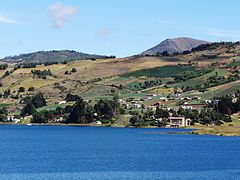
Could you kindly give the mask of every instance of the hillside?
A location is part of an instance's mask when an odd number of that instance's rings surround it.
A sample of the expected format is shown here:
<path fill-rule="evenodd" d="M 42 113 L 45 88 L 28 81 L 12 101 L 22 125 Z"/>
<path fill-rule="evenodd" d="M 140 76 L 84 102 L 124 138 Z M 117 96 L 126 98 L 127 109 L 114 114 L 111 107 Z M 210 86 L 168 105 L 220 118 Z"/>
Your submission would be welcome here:
<path fill-rule="evenodd" d="M 197 39 L 182 37 L 184 38 L 167 39 L 162 42 L 156 46 L 140 54 L 145 55 L 155 55 L 160 54 L 167 51 L 170 54 L 172 54 L 176 52 L 181 53 L 188 50 L 189 51 L 193 48 L 194 48 L 200 45 L 209 43 L 209 42 L 201 40 L 197 40 Z"/>
<path fill-rule="evenodd" d="M 91 59 L 93 60 L 98 59 L 102 59 L 111 58 L 114 56 L 109 57 L 109 56 L 100 55 L 88 54 L 80 52 L 73 51 L 67 50 L 62 50 L 58 51 L 42 51 L 25 54 L 23 54 L 16 56 L 9 56 L 2 59 L 0 61 L 12 63 L 38 63 L 55 62 L 59 62 L 59 63 L 63 62 L 67 62 L 75 60 L 86 60 Z"/>
<path fill-rule="evenodd" d="M 190 53 L 177 55 L 163 56 L 135 56 L 128 58 L 98 59 L 93 61 L 85 60 L 54 64 L 41 64 L 34 66 L 22 66 L 12 63 L 3 64 L 0 69 L 0 96 L 1 107 L 7 107 L 9 114 L 19 115 L 20 111 L 24 105 L 21 100 L 27 96 L 42 92 L 47 101 L 47 106 L 37 111 L 48 110 L 53 110 L 59 107 L 63 107 L 69 104 L 59 104 L 59 102 L 64 101 L 67 94 L 72 93 L 80 96 L 94 104 L 98 99 L 111 99 L 116 94 L 125 101 L 133 98 L 137 103 L 146 107 L 151 106 L 160 101 L 163 103 L 162 107 L 173 108 L 178 107 L 184 102 L 180 99 L 173 99 L 174 91 L 180 93 L 182 98 L 198 97 L 202 100 L 193 103 L 201 103 L 216 96 L 218 97 L 235 92 L 240 88 L 239 84 L 240 80 L 240 47 L 239 43 L 213 43 L 209 45 L 200 46 Z M 133 110 L 142 110 L 128 103 L 129 107 L 126 112 Z M 167 99 L 164 103 L 161 99 Z"/>

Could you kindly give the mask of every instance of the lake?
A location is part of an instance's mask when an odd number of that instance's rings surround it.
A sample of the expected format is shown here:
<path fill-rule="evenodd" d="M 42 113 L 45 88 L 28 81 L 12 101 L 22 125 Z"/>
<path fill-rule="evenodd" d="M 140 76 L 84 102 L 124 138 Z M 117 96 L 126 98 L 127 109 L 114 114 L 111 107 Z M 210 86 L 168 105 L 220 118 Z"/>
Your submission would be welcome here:
<path fill-rule="evenodd" d="M 141 129 L 119 128 L 97 127 L 48 126 L 26 126 L 0 125 L 0 179 L 87 179 L 114 179 L 118 180 L 123 179 L 206 179 L 240 179 L 240 137 L 227 137 L 198 135 L 178 134 L 168 134 L 168 132 L 177 132 L 188 131 L 183 129 Z"/>

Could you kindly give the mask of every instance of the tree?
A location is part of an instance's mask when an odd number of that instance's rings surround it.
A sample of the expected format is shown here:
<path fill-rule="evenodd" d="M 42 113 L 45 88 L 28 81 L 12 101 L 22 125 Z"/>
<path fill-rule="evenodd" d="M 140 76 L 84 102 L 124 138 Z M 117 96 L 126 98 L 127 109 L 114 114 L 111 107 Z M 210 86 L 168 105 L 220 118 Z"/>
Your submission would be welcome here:
<path fill-rule="evenodd" d="M 24 92 L 25 92 L 25 88 L 24 87 L 20 87 L 18 90 L 19 93 Z"/>
<path fill-rule="evenodd" d="M 66 123 L 86 123 L 85 115 L 86 105 L 82 98 L 80 98 L 75 104 L 70 113 L 66 121 Z"/>
<path fill-rule="evenodd" d="M 86 111 L 85 117 L 87 121 L 87 123 L 90 123 L 94 121 L 94 110 L 92 106 L 87 106 Z"/>
<path fill-rule="evenodd" d="M 33 87 L 29 87 L 28 91 L 34 91 L 36 89 Z"/>
<path fill-rule="evenodd" d="M 163 56 L 169 56 L 169 55 L 168 51 L 165 51 L 160 54 Z"/>
<path fill-rule="evenodd" d="M 77 72 L 76 68 L 72 68 L 71 72 L 73 73 Z"/>
<path fill-rule="evenodd" d="M 41 107 L 46 106 L 46 101 L 42 93 L 40 92 L 38 92 L 32 99 L 32 103 L 36 108 L 40 108 Z"/>
<path fill-rule="evenodd" d="M 168 119 L 167 118 L 163 118 L 160 122 L 159 120 L 157 125 L 159 126 L 157 127 L 166 127 L 168 124 Z"/>
<path fill-rule="evenodd" d="M 68 93 L 65 99 L 67 102 L 72 101 L 78 101 L 82 99 L 77 95 L 73 95 L 75 94 Z"/>
<path fill-rule="evenodd" d="M 155 115 L 156 118 L 168 118 L 169 116 L 169 112 L 166 110 L 160 109 L 157 105 Z"/>
<path fill-rule="evenodd" d="M 145 124 L 144 123 L 144 122 L 141 116 L 139 116 L 135 115 L 131 117 L 129 121 L 129 123 L 133 126 L 139 127 Z"/>
<path fill-rule="evenodd" d="M 33 123 L 40 123 L 38 124 L 45 123 L 46 122 L 44 113 L 40 112 L 34 112 L 33 115 L 33 117 L 31 121 Z"/>
<path fill-rule="evenodd" d="M 98 119 L 108 120 L 112 118 L 113 116 L 117 114 L 119 109 L 119 105 L 116 98 L 113 99 L 115 100 L 102 100 L 102 99 L 97 102 L 94 107 L 95 110 L 98 115 Z"/>
<path fill-rule="evenodd" d="M 222 97 L 219 101 L 218 105 L 218 109 L 220 113 L 225 114 L 231 115 L 231 114 L 236 112 L 234 106 L 232 102 L 232 98 L 227 96 L 226 97 Z"/>
<path fill-rule="evenodd" d="M 31 115 L 35 113 L 36 112 L 36 108 L 35 107 L 32 103 L 28 103 L 27 105 L 26 103 L 26 107 L 25 105 L 21 112 L 21 116 Z"/>
<path fill-rule="evenodd" d="M 6 118 L 8 113 L 7 109 L 4 107 L 0 109 L 0 121 L 5 121 Z"/>
<path fill-rule="evenodd" d="M 9 70 L 8 72 L 7 70 L 4 75 L 4 77 L 11 75 L 10 74 Z"/>

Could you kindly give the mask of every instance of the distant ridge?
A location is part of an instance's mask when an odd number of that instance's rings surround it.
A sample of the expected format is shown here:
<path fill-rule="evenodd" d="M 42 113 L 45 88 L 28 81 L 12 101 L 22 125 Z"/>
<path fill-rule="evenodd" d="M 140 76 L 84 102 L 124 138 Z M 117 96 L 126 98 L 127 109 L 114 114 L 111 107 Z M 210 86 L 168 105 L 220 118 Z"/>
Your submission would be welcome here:
<path fill-rule="evenodd" d="M 167 39 L 163 41 L 159 44 L 156 46 L 141 53 L 143 55 L 156 55 L 160 53 L 166 52 L 166 51 L 170 54 L 172 54 L 176 52 L 181 53 L 188 50 L 192 50 L 191 49 L 203 44 L 208 44 L 209 42 L 186 37 L 180 37 L 182 38 Z"/>
<path fill-rule="evenodd" d="M 22 54 L 15 56 L 9 56 L 2 59 L 0 59 L 0 61 L 12 63 L 44 63 L 49 62 L 47 63 L 54 62 L 59 62 L 59 63 L 63 62 L 67 62 L 75 60 L 89 60 L 100 59 L 115 58 L 115 56 L 107 56 L 103 55 L 87 54 L 85 53 L 68 50 L 62 50 L 56 51 L 58 50 L 54 50 L 52 51 L 41 51 L 30 53 Z"/>

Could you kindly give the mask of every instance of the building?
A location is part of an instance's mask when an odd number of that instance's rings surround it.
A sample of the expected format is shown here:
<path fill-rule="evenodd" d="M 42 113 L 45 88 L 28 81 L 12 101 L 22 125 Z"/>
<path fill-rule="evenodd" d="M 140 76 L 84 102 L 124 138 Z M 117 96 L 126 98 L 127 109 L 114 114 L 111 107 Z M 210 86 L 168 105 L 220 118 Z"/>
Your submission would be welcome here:
<path fill-rule="evenodd" d="M 156 106 L 147 106 L 147 110 L 154 111 L 156 111 Z"/>
<path fill-rule="evenodd" d="M 179 127 L 190 126 L 191 120 L 189 119 L 184 118 L 186 117 L 170 117 L 168 118 L 170 127 Z"/>
<path fill-rule="evenodd" d="M 19 123 L 20 121 L 20 119 L 18 119 L 13 116 L 7 116 L 4 121 L 6 122 L 10 122 Z"/>
<path fill-rule="evenodd" d="M 58 104 L 60 105 L 65 104 L 66 104 L 66 101 L 60 101 Z"/>
<path fill-rule="evenodd" d="M 185 104 L 180 107 L 184 109 L 193 110 L 193 109 L 196 110 L 200 111 L 207 105 L 205 104 L 193 104 L 183 103 Z"/>

